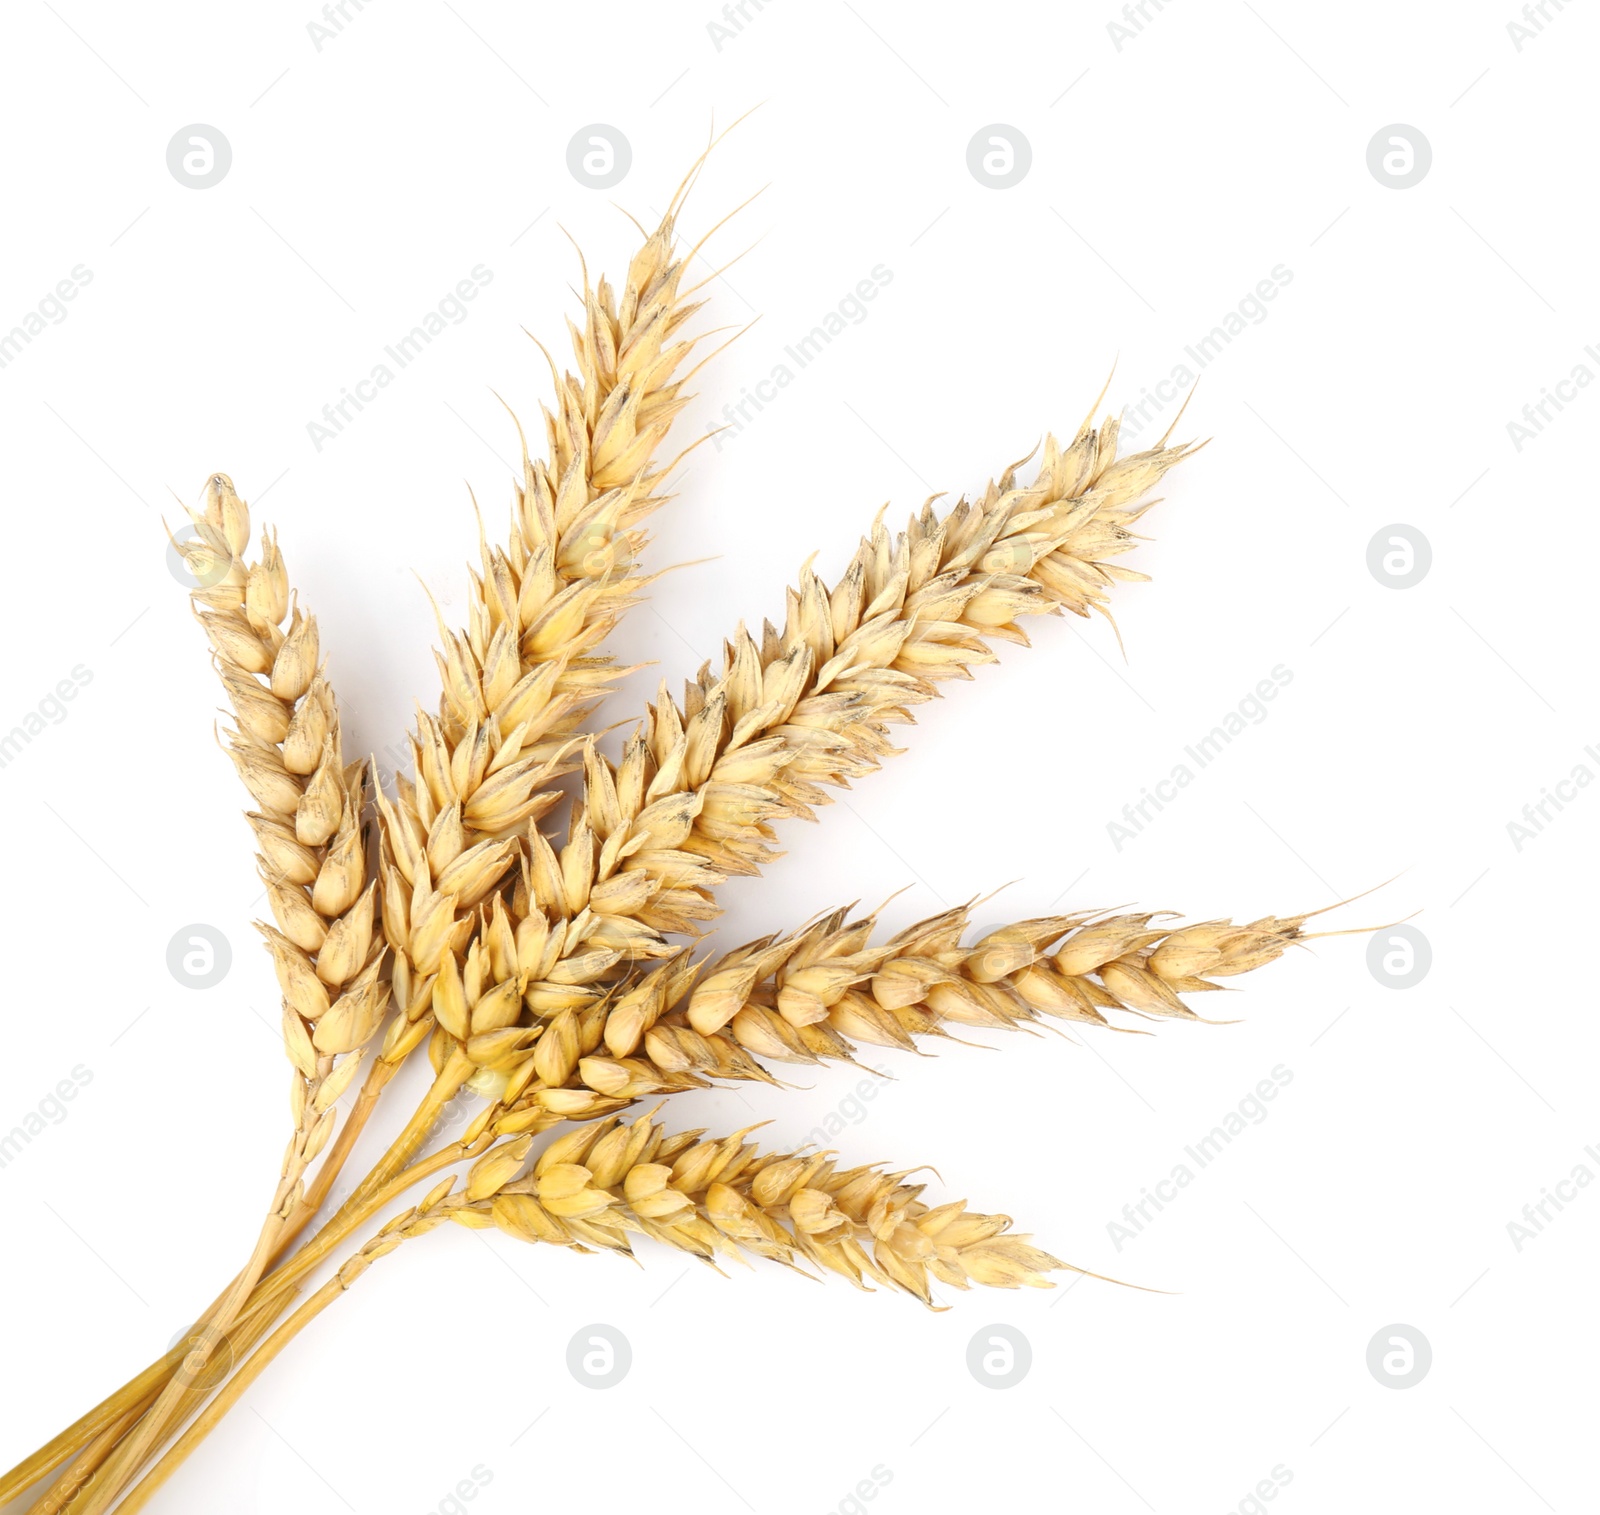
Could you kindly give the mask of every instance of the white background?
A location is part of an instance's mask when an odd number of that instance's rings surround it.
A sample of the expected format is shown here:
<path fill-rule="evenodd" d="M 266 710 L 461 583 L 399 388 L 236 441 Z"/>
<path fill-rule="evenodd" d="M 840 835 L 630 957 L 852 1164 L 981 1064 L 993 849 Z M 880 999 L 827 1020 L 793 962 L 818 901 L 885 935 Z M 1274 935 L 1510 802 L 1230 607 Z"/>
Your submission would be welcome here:
<path fill-rule="evenodd" d="M 1379 984 L 1360 936 L 1326 941 L 1240 983 L 1229 1026 L 1159 1025 L 1154 1036 L 1016 1037 L 923 1060 L 867 1054 L 897 1076 L 836 1142 L 847 1159 L 936 1164 L 935 1193 L 1009 1213 L 1064 1258 L 1166 1294 L 1085 1281 L 1066 1291 L 962 1295 L 947 1314 L 762 1267 L 727 1280 L 647 1247 L 642 1269 L 447 1229 L 380 1266 L 287 1353 L 161 1497 L 169 1511 L 438 1512 L 475 1466 L 493 1474 L 471 1508 L 509 1511 L 604 1499 L 667 1512 L 838 1511 L 875 1466 L 893 1473 L 872 1510 L 1251 1511 L 1252 1489 L 1282 1466 L 1274 1511 L 1593 1509 L 1594 1188 L 1518 1252 L 1506 1227 L 1600 1143 L 1590 926 L 1600 798 L 1590 788 L 1518 851 L 1506 827 L 1600 743 L 1592 676 L 1593 390 L 1518 450 L 1506 427 L 1600 342 L 1593 288 L 1593 12 L 1570 6 L 1517 48 L 1512 4 L 1169 4 L 1116 46 L 1106 5 L 770 3 L 718 47 L 712 5 L 373 0 L 317 50 L 307 4 L 124 6 L 19 0 L 6 7 L 1 330 L 82 263 L 93 281 L 0 375 L 6 507 L 0 726 L 8 730 L 79 664 L 93 682 L 3 771 L 7 1016 L 0 1131 L 24 1120 L 78 1064 L 93 1080 L 0 1174 L 6 1314 L 0 1464 L 9 1465 L 161 1352 L 248 1252 L 288 1127 L 273 975 L 247 924 L 260 909 L 239 787 L 210 730 L 218 693 L 159 526 L 219 467 L 279 530 L 293 579 L 320 621 L 353 752 L 383 749 L 436 694 L 423 582 L 461 615 L 475 491 L 498 530 L 516 442 L 493 388 L 535 427 L 550 380 L 522 325 L 559 345 L 577 256 L 619 276 L 638 236 L 612 201 L 650 221 L 715 123 L 763 104 L 717 151 L 682 223 L 696 235 L 763 184 L 767 192 L 715 238 L 708 323 L 761 322 L 706 370 L 678 435 L 696 437 L 879 263 L 894 276 L 869 311 L 739 434 L 695 453 L 652 552 L 658 565 L 715 557 L 665 579 L 616 640 L 624 658 L 653 661 L 605 709 L 616 722 L 766 613 L 808 553 L 834 574 L 878 506 L 976 487 L 1050 428 L 1071 431 L 1116 360 L 1110 406 L 1135 401 L 1279 264 L 1293 279 L 1209 368 L 1180 431 L 1215 441 L 1172 476 L 1136 561 L 1156 582 L 1117 591 L 1126 663 L 1108 626 L 1057 620 L 920 717 L 893 769 L 846 794 L 761 882 L 729 888 L 726 946 L 858 897 L 898 925 L 1014 879 L 985 920 L 1134 901 L 1199 917 L 1307 910 L 1401 875 L 1333 922 L 1367 927 L 1418 911 L 1434 964 L 1414 989 Z M 803 1141 L 862 1077 L 848 1068 L 680 1100 L 674 1120 Z M 494 274 L 468 315 L 320 452 L 306 425 L 479 263 Z M 1294 675 L 1268 714 L 1120 852 L 1106 825 L 1279 663 Z M 1120 1251 L 1107 1227 L 1279 1063 L 1294 1075 L 1268 1115 Z M 180 988 L 164 966 L 172 934 L 198 921 L 226 932 L 235 962 L 215 990 Z M 565 1346 L 592 1321 L 630 1338 L 632 1373 L 604 1394 L 572 1381 Z M 595 121 L 627 135 L 634 165 L 613 193 L 575 183 L 565 145 Z M 1014 189 L 985 188 L 966 169 L 967 142 L 990 122 L 1025 133 L 1033 167 Z M 1032 1372 L 1003 1393 L 968 1374 L 968 1340 L 997 1321 L 1030 1338 Z M 234 164 L 211 190 L 174 182 L 166 143 L 189 122 L 225 132 Z M 1428 538 L 1433 568 L 1416 588 L 1387 588 L 1367 568 L 1368 541 L 1395 522 Z M 1375 1381 L 1366 1346 L 1394 1322 L 1429 1338 L 1432 1372 L 1405 1391 Z M 1395 122 L 1432 142 L 1428 177 L 1396 191 L 1367 170 L 1368 141 Z"/>

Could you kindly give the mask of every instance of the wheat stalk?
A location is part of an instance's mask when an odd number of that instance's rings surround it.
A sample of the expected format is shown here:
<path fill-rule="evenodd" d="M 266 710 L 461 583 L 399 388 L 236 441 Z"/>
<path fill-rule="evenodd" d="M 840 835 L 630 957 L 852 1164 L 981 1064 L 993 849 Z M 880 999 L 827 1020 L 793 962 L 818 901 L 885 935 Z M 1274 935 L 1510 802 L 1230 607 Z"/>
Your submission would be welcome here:
<path fill-rule="evenodd" d="M 291 602 L 287 573 L 274 536 L 264 533 L 259 560 L 243 562 L 251 533 L 248 509 L 225 474 L 208 479 L 203 511 L 190 513 L 200 539 L 179 548 L 198 585 L 191 595 L 235 716 L 227 751 L 259 809 L 246 815 L 258 840 L 258 866 L 277 928 L 262 925 L 283 994 L 282 1032 L 290 1064 L 293 1129 L 267 1215 L 250 1260 L 206 1318 L 184 1371 L 171 1377 L 77 1502 L 81 1515 L 98 1515 L 118 1494 L 169 1425 L 194 1377 L 200 1374 L 297 1220 L 309 1218 L 303 1177 L 330 1137 L 338 1116 L 335 1104 L 359 1067 L 360 1050 L 382 1023 L 389 989 L 380 977 L 385 947 L 375 932 L 376 884 L 366 882 L 362 821 L 364 764 L 345 765 L 337 704 L 320 668 L 317 622 Z"/>
<path fill-rule="evenodd" d="M 153 1446 L 165 1416 L 183 1418 L 211 1353 L 271 1258 L 280 1254 L 318 1207 L 343 1158 L 331 1153 L 311 1194 L 304 1193 L 304 1173 L 326 1145 L 336 1120 L 335 1103 L 358 1071 L 362 1047 L 382 1022 L 388 989 L 379 978 L 384 946 L 374 936 L 376 882 L 366 881 L 362 816 L 363 764 L 344 765 L 337 705 L 319 666 L 316 620 L 291 606 L 287 575 L 275 537 L 264 534 L 259 562 L 243 562 L 250 535 L 249 511 L 225 474 L 208 479 L 203 512 L 189 512 L 201 538 L 179 548 L 200 586 L 192 595 L 236 719 L 228 738 L 230 756 L 260 810 L 247 814 L 258 841 L 258 866 L 278 929 L 263 925 L 283 992 L 283 1042 L 295 1072 L 290 1091 L 294 1128 L 257 1255 L 197 1326 L 197 1343 L 159 1393 L 140 1402 L 145 1416 L 122 1465 L 105 1468 L 80 1491 L 109 1499 L 136 1464 L 135 1448 Z"/>
<path fill-rule="evenodd" d="M 615 1042 L 631 1022 L 633 1038 L 651 1039 L 633 1015 L 647 1006 L 668 1012 L 684 1001 L 725 1005 L 732 972 L 740 1007 L 728 1022 L 731 1032 L 776 1061 L 802 1062 L 849 1057 L 855 1049 L 845 1036 L 911 1051 L 918 1036 L 944 1036 L 943 1021 L 987 1029 L 1024 1027 L 1042 1013 L 1108 1028 L 1101 1008 L 1198 1019 L 1175 995 L 1219 990 L 1213 979 L 1237 976 L 1273 962 L 1291 945 L 1317 939 L 1302 926 L 1321 911 L 1236 925 L 1225 920 L 1146 930 L 1151 915 L 1054 917 L 997 928 L 969 947 L 958 944 L 970 918 L 965 906 L 911 926 L 875 948 L 867 944 L 876 916 L 848 924 L 841 910 L 779 941 L 782 962 L 756 980 L 746 978 L 748 964 L 770 949 L 768 942 L 749 943 L 698 973 L 681 957 L 652 971 L 611 1014 L 606 1035 Z M 707 1077 L 767 1077 L 726 1036 L 695 1031 L 686 1016 L 669 1014 L 661 1024 L 674 1028 L 669 1048 L 709 1047 L 690 1058 L 690 1071 L 666 1071 L 654 1060 L 628 1059 L 639 1082 L 625 1091 L 627 1100 L 702 1085 Z M 460 1141 L 390 1185 L 393 1193 L 421 1180 L 495 1135 L 547 1129 L 563 1119 L 545 1103 L 578 1090 L 542 1090 L 527 1095 L 526 1109 L 539 1108 L 540 1118 L 530 1125 L 521 1106 L 497 1121 L 487 1107 Z M 318 1244 L 261 1286 L 277 1293 L 304 1277 L 348 1228 L 318 1236 Z M 584 1058 L 580 1071 L 598 1062 L 618 1059 Z M 1066 987 L 1041 994 L 1040 982 Z"/>
<path fill-rule="evenodd" d="M 73 1498 L 97 1487 L 99 1462 L 155 1400 L 162 1387 L 191 1359 L 196 1341 L 206 1344 L 214 1356 L 238 1363 L 291 1304 L 300 1285 L 331 1255 L 336 1247 L 405 1192 L 460 1161 L 478 1156 L 495 1140 L 478 1120 L 457 1140 L 443 1146 L 371 1191 L 360 1203 L 347 1205 L 289 1260 L 260 1281 L 233 1325 L 224 1332 L 208 1326 L 204 1316 L 189 1338 L 0 1479 L 0 1500 L 8 1500 L 69 1459 L 72 1465 L 29 1510 L 27 1515 L 59 1515 Z M 169 1424 L 181 1424 L 215 1386 L 209 1369 L 182 1373 L 183 1390 Z"/>

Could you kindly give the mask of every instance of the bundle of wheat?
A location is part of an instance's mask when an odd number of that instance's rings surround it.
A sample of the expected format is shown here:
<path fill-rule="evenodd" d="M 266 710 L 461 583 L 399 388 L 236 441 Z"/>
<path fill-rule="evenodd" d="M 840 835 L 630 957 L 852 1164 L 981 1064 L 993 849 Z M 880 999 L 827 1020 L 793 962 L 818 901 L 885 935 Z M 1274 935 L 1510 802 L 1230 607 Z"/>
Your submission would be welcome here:
<path fill-rule="evenodd" d="M 1109 1013 L 1199 1020 L 1182 997 L 1213 990 L 1307 940 L 1307 915 L 1181 925 L 1151 913 L 1077 913 L 1019 921 L 969 942 L 970 906 L 949 910 L 873 943 L 877 918 L 840 911 L 696 964 L 689 944 L 719 912 L 716 889 L 776 857 L 777 822 L 804 817 L 893 754 L 888 728 L 992 656 L 991 640 L 1026 642 L 1022 616 L 1103 611 L 1114 583 L 1145 577 L 1118 565 L 1155 484 L 1194 449 L 1166 442 L 1119 459 L 1117 421 L 1086 418 L 1065 446 L 1048 436 L 1027 481 L 1022 460 L 941 515 L 929 503 L 896 535 L 877 520 L 831 588 L 807 567 L 788 594 L 782 624 L 729 638 L 720 675 L 703 668 L 676 703 L 664 688 L 610 760 L 584 725 L 619 669 L 602 642 L 651 577 L 637 567 L 673 465 L 655 460 L 686 393 L 695 302 L 675 226 L 698 163 L 632 260 L 620 291 L 584 276 L 573 374 L 556 374 L 545 459 L 523 458 L 507 539 L 492 547 L 481 534 L 467 627 L 440 635 L 441 704 L 410 732 L 413 774 L 372 795 L 364 763 L 348 763 L 314 618 L 293 603 L 276 537 L 266 532 L 251 563 L 249 511 L 225 474 L 210 477 L 185 556 L 199 586 L 193 597 L 235 717 L 226 748 L 257 808 L 247 812 L 273 922 L 261 926 L 283 990 L 283 1044 L 292 1067 L 290 1140 L 254 1252 L 185 1341 L 0 1480 L 0 1503 L 59 1469 L 34 1512 L 139 1510 L 290 1340 L 381 1257 L 446 1221 L 582 1251 L 626 1253 L 639 1237 L 707 1261 L 751 1255 L 934 1301 L 936 1286 L 1044 1287 L 1067 1265 L 961 1201 L 928 1206 L 906 1172 L 843 1166 L 832 1151 L 759 1152 L 743 1131 L 708 1141 L 619 1111 L 724 1079 L 779 1081 L 768 1065 L 850 1058 L 858 1042 L 914 1052 L 925 1039 L 1057 1020 L 1112 1030 Z M 435 1075 L 423 1099 L 343 1204 L 302 1242 L 398 1068 L 425 1046 Z M 408 1190 L 443 1173 L 426 1198 L 386 1220 L 290 1315 L 301 1284 Z M 441 1109 L 467 1086 L 482 1103 L 459 1137 L 429 1147 Z M 557 777 L 583 774 L 564 833 L 551 824 Z M 365 1059 L 368 1075 L 341 1128 L 337 1103 Z M 533 1151 L 537 1134 L 576 1119 L 587 1123 Z"/>

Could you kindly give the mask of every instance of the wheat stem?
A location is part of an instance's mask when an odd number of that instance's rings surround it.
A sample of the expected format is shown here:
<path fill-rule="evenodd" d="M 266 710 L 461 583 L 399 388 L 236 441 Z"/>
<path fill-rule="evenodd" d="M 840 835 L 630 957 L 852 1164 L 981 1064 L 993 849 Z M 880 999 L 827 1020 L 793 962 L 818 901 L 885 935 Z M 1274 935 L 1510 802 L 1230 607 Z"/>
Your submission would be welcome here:
<path fill-rule="evenodd" d="M 461 1089 L 476 1070 L 475 1066 L 463 1052 L 456 1049 L 439 1071 L 429 1090 L 390 1147 L 364 1178 L 346 1202 L 347 1206 L 357 1203 L 401 1173 L 422 1145 L 444 1107 Z"/>
<path fill-rule="evenodd" d="M 93 1489 L 89 1490 L 78 1508 L 80 1515 L 102 1515 L 163 1436 L 188 1386 L 181 1376 L 173 1376 L 104 1466 Z M 202 1372 L 216 1343 L 226 1335 L 267 1266 L 282 1229 L 283 1218 L 275 1209 L 263 1224 L 251 1258 L 203 1329 L 201 1343 L 189 1355 L 199 1359 L 194 1371 Z"/>
<path fill-rule="evenodd" d="M 109 1434 L 104 1435 L 73 1464 L 71 1484 L 65 1477 L 57 1482 L 45 1499 L 55 1498 L 55 1503 L 42 1502 L 29 1511 L 29 1515 L 60 1515 L 64 1512 L 83 1508 L 74 1501 L 99 1489 L 106 1475 L 104 1461 L 115 1445 Z M 170 1425 L 174 1427 L 181 1425 L 227 1373 L 219 1374 L 203 1372 L 185 1379 Z M 238 1322 L 220 1344 L 226 1347 L 231 1362 L 248 1353 L 271 1323 L 271 1318 L 262 1318 L 250 1323 Z M 123 1425 L 130 1427 L 137 1422 L 138 1414 L 155 1400 L 152 1394 L 124 1418 Z M 153 1446 L 140 1460 L 129 1476 L 135 1476 L 158 1448 Z"/>
<path fill-rule="evenodd" d="M 296 1212 L 289 1221 L 274 1260 L 278 1260 L 325 1203 L 387 1085 L 399 1068 L 396 1063 L 381 1058 L 373 1060 L 358 1096 L 347 1116 L 336 1140 L 319 1167 L 317 1174 Z"/>
<path fill-rule="evenodd" d="M 141 1509 L 175 1471 L 289 1342 L 344 1291 L 345 1286 L 337 1275 L 314 1293 L 245 1361 L 201 1413 L 133 1488 L 118 1508 L 129 1515 Z"/>
<path fill-rule="evenodd" d="M 71 1461 L 70 1465 L 28 1509 L 25 1515 L 60 1515 L 84 1489 L 108 1453 L 155 1399 L 157 1390 L 152 1390 L 108 1425 Z"/>
<path fill-rule="evenodd" d="M 532 1138 L 522 1137 L 491 1152 L 475 1165 L 461 1194 L 453 1193 L 455 1178 L 446 1178 L 414 1208 L 392 1219 L 341 1266 L 337 1273 L 312 1295 L 253 1352 L 196 1419 L 130 1493 L 118 1509 L 129 1514 L 141 1509 L 298 1333 L 357 1280 L 374 1262 L 396 1249 L 403 1242 L 433 1230 L 469 1204 L 492 1200 L 502 1184 L 513 1178 L 527 1157 Z"/>
<path fill-rule="evenodd" d="M 367 1193 L 359 1203 L 353 1197 L 298 1253 L 259 1283 L 225 1341 L 236 1357 L 240 1346 L 254 1340 L 287 1307 L 299 1283 L 331 1254 L 336 1246 L 406 1190 L 479 1149 L 485 1138 L 476 1143 L 454 1142 L 426 1156 Z M 190 1348 L 176 1347 L 14 1469 L 1 1487 L 7 1501 L 67 1460 L 91 1436 L 95 1454 L 86 1449 L 74 1467 L 80 1493 L 87 1487 L 85 1473 L 96 1467 L 138 1417 L 154 1403 L 160 1390 L 183 1364 Z M 217 1309 L 227 1298 L 227 1291 L 192 1329 L 205 1332 Z M 117 1436 L 107 1438 L 107 1427 L 117 1427 Z"/>

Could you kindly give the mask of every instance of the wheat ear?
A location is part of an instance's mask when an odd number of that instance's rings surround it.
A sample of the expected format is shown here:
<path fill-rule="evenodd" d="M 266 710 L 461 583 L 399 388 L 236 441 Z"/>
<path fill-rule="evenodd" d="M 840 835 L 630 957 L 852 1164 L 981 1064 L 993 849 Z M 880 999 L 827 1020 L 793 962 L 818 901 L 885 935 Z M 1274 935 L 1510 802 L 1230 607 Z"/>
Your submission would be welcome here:
<path fill-rule="evenodd" d="M 367 874 L 364 763 L 345 764 L 338 706 L 321 666 L 317 620 L 292 603 L 287 573 L 275 535 L 263 531 L 259 562 L 243 562 L 250 535 L 249 512 L 227 475 L 218 473 L 207 482 L 205 512 L 192 515 L 202 539 L 185 553 L 202 587 L 193 592 L 197 616 L 207 634 L 236 721 L 228 736 L 229 755 L 260 810 L 246 813 L 258 845 L 257 863 L 276 927 L 261 924 L 283 993 L 282 1035 L 294 1071 L 290 1097 L 296 1132 L 283 1167 L 285 1225 L 279 1251 L 316 1209 L 322 1194 L 304 1194 L 302 1174 L 327 1143 L 336 1120 L 335 1103 L 348 1087 L 385 1013 L 389 991 L 381 976 L 385 944 L 376 930 L 378 882 Z M 325 1165 L 324 1179 L 331 1182 L 337 1165 Z"/>
<path fill-rule="evenodd" d="M 1047 438 L 1039 475 L 1023 488 L 1010 468 L 975 502 L 962 502 L 942 519 L 927 508 L 893 539 L 879 523 L 831 592 L 808 568 L 790 598 L 785 630 L 767 627 L 761 648 L 741 629 L 729 647 L 722 677 L 703 672 L 680 707 L 664 696 L 626 746 L 620 765 L 589 757 L 583 807 L 561 854 L 531 837 L 534 901 L 558 918 L 603 911 L 612 922 L 625 912 L 660 931 L 684 931 L 717 913 L 708 889 L 731 874 L 750 874 L 773 855 L 771 823 L 827 801 L 824 789 L 873 770 L 888 752 L 887 725 L 909 719 L 909 707 L 934 696 L 937 683 L 994 658 L 986 639 L 1027 640 L 1015 618 L 1065 608 L 1084 614 L 1101 608 L 1113 579 L 1145 577 L 1107 561 L 1135 545 L 1129 525 L 1154 502 L 1134 503 L 1188 450 L 1161 447 L 1114 462 L 1116 421 L 1097 431 L 1086 422 L 1069 449 Z"/>
<path fill-rule="evenodd" d="M 831 1154 L 765 1153 L 743 1140 L 753 1127 L 721 1139 L 701 1140 L 698 1130 L 669 1136 L 647 1113 L 627 1126 L 610 1117 L 552 1141 L 527 1177 L 503 1184 L 492 1198 L 476 1200 L 452 1216 L 461 1225 L 494 1226 L 520 1239 L 592 1250 L 630 1253 L 629 1233 L 643 1235 L 708 1262 L 749 1253 L 792 1265 L 807 1262 L 868 1289 L 873 1284 L 909 1293 L 931 1306 L 933 1281 L 964 1289 L 975 1283 L 996 1287 L 1050 1287 L 1049 1271 L 1073 1268 L 1009 1232 L 1009 1217 L 969 1212 L 961 1201 L 930 1208 L 919 1200 L 924 1188 L 876 1165 L 839 1170 Z"/>
<path fill-rule="evenodd" d="M 978 498 L 938 517 L 930 504 L 896 537 L 879 522 L 831 590 L 808 566 L 788 594 L 784 629 L 766 624 L 760 645 L 741 625 L 728 645 L 722 675 L 703 669 L 679 707 L 663 693 L 623 757 L 641 768 L 644 790 L 656 812 L 632 815 L 603 787 L 589 797 L 585 823 L 623 855 L 619 869 L 670 878 L 688 865 L 719 877 L 756 872 L 774 853 L 771 824 L 828 802 L 826 791 L 872 771 L 893 751 L 887 727 L 910 719 L 910 707 L 934 697 L 942 680 L 971 677 L 971 665 L 995 661 L 990 639 L 1028 643 L 1017 618 L 1067 609 L 1081 615 L 1103 610 L 1113 581 L 1147 577 L 1108 561 L 1136 545 L 1130 527 L 1155 501 L 1137 502 L 1191 449 L 1162 446 L 1115 461 L 1117 422 L 1110 418 L 1098 432 L 1087 420 L 1067 449 L 1048 436 L 1034 482 L 1019 486 L 1014 464 Z M 716 912 L 693 875 L 651 898 L 641 914 L 666 929 L 679 930 Z M 680 802 L 668 817 L 668 797 Z"/>
<path fill-rule="evenodd" d="M 624 1071 L 630 1042 L 656 1069 L 730 1077 L 722 1044 L 729 1037 L 748 1053 L 782 1062 L 808 1063 L 853 1056 L 856 1041 L 910 1051 L 921 1037 L 948 1036 L 947 1024 L 980 1030 L 1022 1029 L 1043 1016 L 1115 1030 L 1104 1011 L 1200 1020 L 1180 996 L 1221 989 L 1213 979 L 1245 973 L 1277 959 L 1293 943 L 1303 940 L 1306 915 L 1236 924 L 1226 920 L 1162 927 L 1150 913 L 1046 917 L 1000 927 L 967 947 L 960 944 L 970 922 L 965 905 L 914 925 L 879 945 L 869 945 L 873 918 L 847 923 L 842 910 L 788 938 L 750 944 L 713 964 L 686 996 L 682 1007 L 645 1029 L 638 1015 L 616 1014 L 607 1024 L 607 1043 Z M 595 1057 L 580 1067 L 580 1077 L 614 1095 L 620 1070 Z"/>
<path fill-rule="evenodd" d="M 853 1057 L 858 1042 L 916 1051 L 918 1038 L 950 1035 L 946 1025 L 983 1030 L 1024 1028 L 1044 1016 L 1107 1028 L 1106 1011 L 1199 1020 L 1179 996 L 1219 989 L 1213 979 L 1241 974 L 1275 960 L 1291 944 L 1308 939 L 1302 929 L 1309 916 L 1168 926 L 1149 913 L 1106 915 L 1090 912 L 1025 921 L 995 929 L 968 947 L 960 944 L 970 925 L 970 906 L 961 906 L 916 924 L 875 945 L 870 940 L 877 917 L 851 921 L 839 910 L 792 934 L 752 941 L 696 972 L 684 954 L 625 985 L 600 1005 L 601 1039 L 579 1058 L 568 1088 L 536 1083 L 506 1090 L 496 1130 L 540 1129 L 546 1116 L 583 1107 L 582 1087 L 601 1101 L 626 1101 L 679 1090 L 685 1079 L 772 1079 L 757 1058 L 799 1064 Z"/>
<path fill-rule="evenodd" d="M 282 1243 L 303 1200 L 303 1174 L 327 1141 L 337 1116 L 333 1104 L 356 1072 L 360 1047 L 381 1022 L 385 989 L 377 982 L 383 943 L 374 944 L 375 886 L 365 885 L 364 843 L 360 832 L 362 767 L 344 767 L 337 707 L 319 667 L 316 622 L 291 604 L 287 576 L 275 538 L 265 533 L 259 562 L 243 562 L 251 533 L 248 509 L 225 474 L 215 474 L 206 485 L 204 510 L 190 513 L 201 539 L 179 548 L 200 586 L 191 595 L 236 718 L 228 739 L 230 758 L 261 810 L 247 814 L 258 840 L 258 863 L 279 931 L 265 926 L 284 994 L 283 1028 L 286 1050 L 295 1070 L 290 1089 L 294 1128 L 271 1205 L 251 1260 L 208 1315 L 187 1373 L 170 1378 L 79 1502 L 83 1512 L 104 1509 L 152 1447 Z M 337 1054 L 357 1052 L 336 1067 Z"/>
<path fill-rule="evenodd" d="M 259 562 L 240 562 L 250 537 L 249 512 L 226 475 L 215 473 L 207 483 L 205 512 L 195 518 L 203 540 L 185 552 L 202 585 L 192 596 L 235 716 L 227 752 L 259 808 L 246 814 L 258 844 L 257 864 L 277 927 L 262 925 L 283 993 L 283 1032 L 287 1055 L 300 1076 L 295 1097 L 297 1126 L 330 1128 L 329 1108 L 355 1072 L 355 1055 L 333 1067 L 335 1057 L 358 1053 L 382 1021 L 387 992 L 379 976 L 385 947 L 376 930 L 378 882 L 367 878 L 363 824 L 365 764 L 344 762 L 341 724 L 334 696 L 320 666 L 317 620 L 292 603 L 286 569 L 274 535 L 264 532 Z M 234 561 L 218 582 L 211 559 L 219 535 Z"/>
<path fill-rule="evenodd" d="M 969 1211 L 962 1200 L 930 1208 L 920 1200 L 926 1186 L 904 1182 L 911 1170 L 885 1173 L 881 1164 L 840 1170 L 831 1154 L 764 1153 L 744 1140 L 749 1130 L 702 1142 L 699 1130 L 670 1135 L 647 1114 L 625 1126 L 610 1118 L 578 1129 L 548 1145 L 526 1177 L 520 1177 L 533 1137 L 525 1135 L 494 1147 L 474 1164 L 460 1193 L 447 1178 L 417 1205 L 391 1220 L 257 1350 L 119 1508 L 132 1514 L 143 1506 L 290 1340 L 381 1257 L 448 1220 L 476 1229 L 495 1227 L 520 1240 L 631 1255 L 630 1234 L 643 1235 L 715 1266 L 719 1258 L 763 1257 L 802 1270 L 806 1262 L 870 1292 L 874 1284 L 935 1306 L 931 1285 L 1051 1288 L 1050 1271 L 1083 1272 L 1010 1232 L 1010 1217 Z"/>

